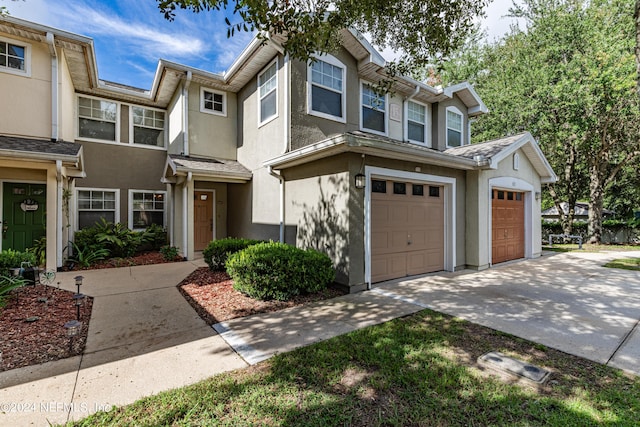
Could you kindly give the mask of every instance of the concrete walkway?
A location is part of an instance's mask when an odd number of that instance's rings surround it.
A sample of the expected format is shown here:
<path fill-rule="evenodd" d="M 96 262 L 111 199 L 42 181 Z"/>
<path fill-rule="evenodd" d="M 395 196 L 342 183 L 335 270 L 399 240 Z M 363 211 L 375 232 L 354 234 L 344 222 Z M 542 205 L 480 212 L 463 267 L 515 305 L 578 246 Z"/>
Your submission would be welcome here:
<path fill-rule="evenodd" d="M 254 364 L 276 354 L 429 308 L 456 316 L 640 375 L 640 333 L 637 328 L 640 317 L 640 272 L 601 268 L 608 260 L 623 257 L 624 253 L 574 253 L 548 254 L 538 259 L 504 264 L 482 272 L 441 273 L 378 284 L 373 290 L 294 308 L 232 320 L 209 327 L 200 319 L 176 289 L 176 284 L 202 263 L 181 263 L 84 272 L 83 292 L 95 298 L 86 351 L 83 356 L 0 374 L 0 425 L 45 425 L 80 418 L 98 410 L 130 403 L 144 396 L 195 382 L 218 373 Z M 58 274 L 63 287 L 72 290 L 74 274 Z M 640 256 L 637 251 L 625 255 Z"/>
<path fill-rule="evenodd" d="M 0 373 L 0 426 L 45 426 L 62 423 L 70 419 L 79 419 L 99 410 L 106 410 L 115 405 L 125 405 L 146 396 L 170 389 L 194 383 L 218 373 L 248 366 L 245 362 L 202 320 L 180 294 L 175 286 L 198 267 L 205 265 L 201 261 L 112 269 L 83 271 L 84 280 L 81 292 L 94 298 L 91 322 L 84 355 L 44 364 Z M 64 289 L 76 291 L 74 278 L 78 272 L 58 273 L 56 279 Z"/>

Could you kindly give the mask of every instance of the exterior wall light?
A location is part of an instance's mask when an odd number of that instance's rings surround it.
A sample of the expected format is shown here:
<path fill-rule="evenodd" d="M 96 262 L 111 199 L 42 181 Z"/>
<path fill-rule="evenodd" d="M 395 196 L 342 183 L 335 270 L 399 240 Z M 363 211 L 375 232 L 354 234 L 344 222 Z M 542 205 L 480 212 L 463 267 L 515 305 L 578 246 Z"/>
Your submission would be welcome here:
<path fill-rule="evenodd" d="M 535 192 L 535 200 L 538 200 L 536 201 L 540 200 L 541 196 L 541 192 Z"/>
<path fill-rule="evenodd" d="M 355 187 L 358 189 L 364 189 L 365 187 L 366 181 L 366 177 L 364 174 L 360 173 L 359 173 L 355 175 Z"/>

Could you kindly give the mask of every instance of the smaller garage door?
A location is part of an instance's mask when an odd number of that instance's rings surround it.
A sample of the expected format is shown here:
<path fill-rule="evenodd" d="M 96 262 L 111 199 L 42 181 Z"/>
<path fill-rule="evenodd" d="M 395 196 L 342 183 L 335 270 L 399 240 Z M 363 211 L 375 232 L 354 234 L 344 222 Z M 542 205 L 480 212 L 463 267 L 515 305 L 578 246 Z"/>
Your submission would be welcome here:
<path fill-rule="evenodd" d="M 492 264 L 494 264 L 524 257 L 525 240 L 524 225 L 524 193 L 494 189 L 492 192 Z"/>
<path fill-rule="evenodd" d="M 424 273 L 444 270 L 444 187 L 421 183 L 401 182 L 373 179 L 372 183 L 371 202 L 371 281 L 375 282 Z"/>

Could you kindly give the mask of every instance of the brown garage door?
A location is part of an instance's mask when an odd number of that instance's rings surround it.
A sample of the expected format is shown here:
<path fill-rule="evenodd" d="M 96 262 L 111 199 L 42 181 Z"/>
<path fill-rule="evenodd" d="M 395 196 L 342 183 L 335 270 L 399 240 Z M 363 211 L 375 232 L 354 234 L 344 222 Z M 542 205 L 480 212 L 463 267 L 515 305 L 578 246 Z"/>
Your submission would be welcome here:
<path fill-rule="evenodd" d="M 492 190 L 492 263 L 494 264 L 524 257 L 525 238 L 524 233 L 524 194 L 520 192 L 516 192 L 500 190 Z"/>
<path fill-rule="evenodd" d="M 371 281 L 376 282 L 423 273 L 444 270 L 444 187 L 419 183 L 399 182 L 380 180 L 372 180 L 371 207 Z"/>

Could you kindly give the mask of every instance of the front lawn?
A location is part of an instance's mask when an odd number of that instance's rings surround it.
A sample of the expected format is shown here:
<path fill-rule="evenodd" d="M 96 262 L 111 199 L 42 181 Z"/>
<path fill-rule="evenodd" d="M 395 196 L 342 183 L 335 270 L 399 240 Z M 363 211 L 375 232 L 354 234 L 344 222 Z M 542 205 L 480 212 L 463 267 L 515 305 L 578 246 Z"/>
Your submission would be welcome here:
<path fill-rule="evenodd" d="M 640 381 L 617 370 L 426 309 L 417 314 L 360 330 L 278 356 L 249 368 L 219 375 L 194 385 L 159 394 L 107 413 L 99 413 L 71 425 L 248 425 L 281 426 L 337 425 L 372 426 L 380 425 L 411 426 L 489 425 L 528 426 L 636 425 L 640 417 Z M 543 386 L 521 385 L 490 375 L 475 363 L 479 355 L 496 350 L 553 371 L 550 380 Z"/>
<path fill-rule="evenodd" d="M 612 268 L 616 268 L 630 270 L 635 270 L 640 271 L 640 258 L 623 258 L 619 259 L 616 259 L 604 265 L 604 267 Z"/>
<path fill-rule="evenodd" d="M 626 245 L 592 244 L 584 243 L 581 250 L 587 252 L 600 252 L 609 251 L 613 252 L 622 251 L 640 251 L 640 245 Z M 565 244 L 555 243 L 551 246 L 543 242 L 542 250 L 545 250 L 559 252 L 567 252 L 579 250 L 579 246 L 577 243 Z"/>

